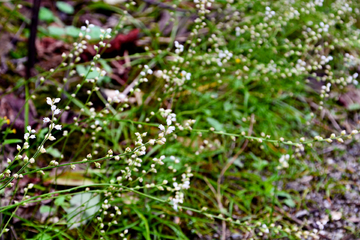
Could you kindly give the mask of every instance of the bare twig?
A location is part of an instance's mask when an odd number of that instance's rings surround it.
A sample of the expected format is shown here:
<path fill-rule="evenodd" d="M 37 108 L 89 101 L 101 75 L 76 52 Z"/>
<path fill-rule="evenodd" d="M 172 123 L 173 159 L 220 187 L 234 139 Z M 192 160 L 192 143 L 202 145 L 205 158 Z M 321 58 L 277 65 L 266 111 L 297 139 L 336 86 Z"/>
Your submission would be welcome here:
<path fill-rule="evenodd" d="M 230 161 L 228 161 L 224 168 L 222 170 L 218 178 L 217 183 L 217 193 L 215 194 L 217 199 L 218 204 L 221 212 L 223 212 L 222 198 L 221 193 L 221 182 L 224 175 L 228 169 L 235 161 L 242 152 L 244 151 L 248 144 L 249 140 L 247 139 L 246 139 L 243 144 L 240 150 L 232 157 Z M 225 240 L 226 238 L 226 222 L 224 221 L 222 221 L 222 233 L 221 240 Z M 251 136 L 253 128 L 254 120 L 254 114 L 252 114 L 251 117 L 249 129 L 248 134 L 248 136 Z"/>
<path fill-rule="evenodd" d="M 160 8 L 167 9 L 180 12 L 187 12 L 189 11 L 184 9 L 178 8 L 176 8 L 168 5 L 164 3 L 153 0 L 142 0 L 145 2 L 151 5 L 155 5 Z"/>
<path fill-rule="evenodd" d="M 26 72 L 26 78 L 28 79 L 30 78 L 32 74 L 31 72 L 35 64 L 36 54 L 36 47 L 35 42 L 37 33 L 38 19 L 39 12 L 41 0 L 34 0 L 32 10 L 32 17 L 30 27 L 30 36 L 28 42 L 28 58 Z"/>
<path fill-rule="evenodd" d="M 18 240 L 19 239 L 13 226 L 10 226 L 10 228 L 14 238 L 16 239 L 14 240 Z"/>
<path fill-rule="evenodd" d="M 323 115 L 327 116 L 330 121 L 336 130 L 340 132 L 342 130 L 338 123 L 337 124 L 336 120 L 329 110 L 325 109 L 323 109 L 321 113 Z M 319 109 L 319 105 L 315 104 L 317 103 L 311 102 L 310 105 L 312 107 L 315 109 Z"/>
<path fill-rule="evenodd" d="M 180 36 L 176 36 L 175 39 L 174 39 L 170 37 L 159 37 L 158 40 L 160 44 L 168 44 L 174 41 L 183 42 L 185 42 L 188 38 L 189 40 L 190 35 L 188 32 L 187 34 L 183 34 Z M 143 37 L 137 41 L 137 45 L 140 46 L 146 46 L 153 41 L 150 37 Z M 204 35 L 208 33 L 209 32 L 209 28 L 204 28 L 198 30 L 199 35 Z"/>
<path fill-rule="evenodd" d="M 206 182 L 210 189 L 212 191 L 216 198 L 220 211 L 222 212 L 223 208 L 223 206 L 220 198 L 220 201 L 217 193 L 216 190 L 208 180 L 205 176 L 204 179 L 205 183 Z M 224 221 L 222 221 L 222 240 L 225 240 L 226 238 L 226 222 Z"/>
<path fill-rule="evenodd" d="M 238 157 L 245 149 L 246 148 L 249 141 L 247 138 L 243 144 L 242 148 L 232 157 L 230 161 L 228 161 L 224 168 L 222 170 L 218 178 L 217 183 L 217 191 L 219 195 L 220 191 L 221 180 L 223 177 L 225 173 L 228 169 L 235 161 Z M 251 117 L 249 129 L 248 134 L 248 136 L 251 136 L 253 128 L 254 118 L 254 114 L 252 114 Z"/>

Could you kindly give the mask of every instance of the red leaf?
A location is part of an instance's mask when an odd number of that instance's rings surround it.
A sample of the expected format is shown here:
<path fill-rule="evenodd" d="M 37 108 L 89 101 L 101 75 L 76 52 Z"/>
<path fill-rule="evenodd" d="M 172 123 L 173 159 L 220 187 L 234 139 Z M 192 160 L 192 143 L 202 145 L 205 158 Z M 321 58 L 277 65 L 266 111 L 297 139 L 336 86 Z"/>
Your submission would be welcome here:
<path fill-rule="evenodd" d="M 102 55 L 103 58 L 110 58 L 118 56 L 123 56 L 125 51 L 132 52 L 133 52 L 136 46 L 136 40 L 138 40 L 139 30 L 140 29 L 134 29 L 125 35 L 126 34 L 118 34 L 114 39 L 110 41 L 111 46 L 105 50 L 103 54 Z M 96 53 L 92 44 L 87 49 L 81 56 L 82 60 L 86 62 L 86 61 L 90 61 Z"/>

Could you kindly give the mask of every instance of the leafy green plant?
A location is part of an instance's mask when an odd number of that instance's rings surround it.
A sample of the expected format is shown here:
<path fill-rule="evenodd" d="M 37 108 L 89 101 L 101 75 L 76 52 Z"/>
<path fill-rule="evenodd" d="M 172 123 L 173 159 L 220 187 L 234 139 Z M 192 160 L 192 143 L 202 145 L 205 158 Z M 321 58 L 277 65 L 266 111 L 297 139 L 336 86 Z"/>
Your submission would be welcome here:
<path fill-rule="evenodd" d="M 359 11 L 357 2 L 343 3 L 339 1 L 212 1 L 200 0 L 196 1 L 174 1 L 172 7 L 166 2 L 147 5 L 144 1 L 132 1 L 120 6 L 114 6 L 101 2 L 91 3 L 76 13 L 75 5 L 59 1 L 54 4 L 66 16 L 74 15 L 74 27 L 64 22 L 48 8 L 41 8 L 39 17 L 46 26 L 40 28 L 43 35 L 72 43 L 65 46 L 61 61 L 55 69 L 38 69 L 39 74 L 28 80 L 19 80 L 12 90 L 3 93 L 4 97 L 24 85 L 29 84 L 29 97 L 25 101 L 32 102 L 40 114 L 36 126 L 24 126 L 24 133 L 12 139 L 14 119 L 0 118 L 1 134 L 1 150 L 3 155 L 11 156 L 0 167 L 0 192 L 6 201 L 0 206 L 1 222 L 1 236 L 10 237 L 14 217 L 28 227 L 19 236 L 24 239 L 164 239 L 229 238 L 234 235 L 242 238 L 265 239 L 285 238 L 294 239 L 318 238 L 322 233 L 288 214 L 303 207 L 307 191 L 322 192 L 329 198 L 342 186 L 331 185 L 322 166 L 327 155 L 322 153 L 323 148 L 353 143 L 358 139 L 357 125 L 346 125 L 347 119 L 339 116 L 341 111 L 350 116 L 356 109 L 356 103 L 346 109 L 335 102 L 339 95 L 356 88 L 357 82 L 358 47 L 356 17 Z M 110 27 L 96 26 L 80 16 L 86 11 L 93 13 L 104 11 L 115 16 L 120 21 Z M 128 47 L 135 42 L 128 40 L 118 43 L 130 30 L 136 28 L 144 35 L 142 48 Z M 288 188 L 289 183 L 310 175 L 315 183 L 309 183 L 306 191 Z M 27 218 L 18 214 L 25 206 L 32 206 L 37 214 Z M 170 12 L 168 21 L 155 23 L 164 13 L 163 8 Z M 10 12 L 6 21 L 18 21 L 23 18 Z M 88 62 L 83 54 L 92 55 Z M 155 24 L 144 25 L 151 19 Z"/>

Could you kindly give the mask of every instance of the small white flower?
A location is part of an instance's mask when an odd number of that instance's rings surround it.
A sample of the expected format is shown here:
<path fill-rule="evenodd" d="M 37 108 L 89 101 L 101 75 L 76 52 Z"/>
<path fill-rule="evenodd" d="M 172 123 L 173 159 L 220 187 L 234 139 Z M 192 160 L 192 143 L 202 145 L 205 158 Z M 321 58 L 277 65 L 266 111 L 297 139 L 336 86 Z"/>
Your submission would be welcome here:
<path fill-rule="evenodd" d="M 54 115 L 56 115 L 60 113 L 62 111 L 59 109 L 55 109 L 54 111 Z"/>
<path fill-rule="evenodd" d="M 176 190 L 180 190 L 180 187 L 178 183 L 176 182 L 174 182 L 173 185 L 175 189 Z"/>
<path fill-rule="evenodd" d="M 182 184 L 182 188 L 185 189 L 189 189 L 190 187 L 190 181 L 186 181 Z"/>
<path fill-rule="evenodd" d="M 172 201 L 172 202 L 174 210 L 177 211 L 178 209 L 178 200 L 177 202 L 174 198 Z"/>
<path fill-rule="evenodd" d="M 62 126 L 60 125 L 55 125 L 55 127 L 53 127 L 57 130 L 61 130 Z"/>
<path fill-rule="evenodd" d="M 161 124 L 157 127 L 162 131 L 166 130 L 165 129 L 165 127 Z"/>
<path fill-rule="evenodd" d="M 46 151 L 46 149 L 42 146 L 41 145 L 40 151 L 41 153 L 45 153 Z"/>
<path fill-rule="evenodd" d="M 50 122 L 50 118 L 46 117 L 44 118 L 43 119 L 44 123 L 46 123 Z"/>
<path fill-rule="evenodd" d="M 53 105 L 53 103 L 50 97 L 45 98 L 48 100 L 46 101 L 48 105 L 51 105 L 49 106 Z"/>
<path fill-rule="evenodd" d="M 170 128 L 169 126 L 166 132 L 166 134 L 171 134 L 175 129 L 175 127 L 174 126 L 170 126 Z"/>
<path fill-rule="evenodd" d="M 30 135 L 29 133 L 25 133 L 24 135 L 24 139 L 27 140 L 28 140 L 28 139 Z"/>
<path fill-rule="evenodd" d="M 160 145 L 162 145 L 166 143 L 163 141 L 162 140 L 161 138 L 161 140 L 157 140 L 156 143 Z"/>
<path fill-rule="evenodd" d="M 51 141 L 53 141 L 57 139 L 53 136 L 51 135 L 47 138 Z"/>

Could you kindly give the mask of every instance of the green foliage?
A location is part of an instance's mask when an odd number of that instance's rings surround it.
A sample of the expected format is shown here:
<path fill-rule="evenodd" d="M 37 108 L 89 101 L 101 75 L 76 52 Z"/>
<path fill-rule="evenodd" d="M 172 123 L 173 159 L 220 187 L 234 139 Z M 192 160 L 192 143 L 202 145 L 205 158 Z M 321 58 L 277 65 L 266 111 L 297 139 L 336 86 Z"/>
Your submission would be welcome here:
<path fill-rule="evenodd" d="M 77 12 L 71 4 L 59 0 L 55 4 L 61 14 L 42 7 L 38 16 L 43 22 L 39 29 L 42 35 L 64 41 L 64 53 L 53 53 L 62 59 L 51 71 L 45 64 L 38 68 L 39 74 L 28 80 L 20 79 L 12 84 L 14 92 L 26 85 L 30 88 L 26 98 L 39 113 L 35 130 L 24 125 L 25 136 L 14 136 L 15 119 L 0 118 L 1 134 L 1 152 L 12 159 L 1 159 L 0 191 L 3 198 L 11 196 L 7 204 L 0 206 L 4 221 L 0 225 L 1 234 L 10 239 L 9 227 L 15 226 L 12 221 L 15 217 L 27 226 L 20 239 L 208 239 L 220 233 L 223 240 L 237 235 L 257 239 L 301 239 L 314 237 L 316 233 L 306 233 L 312 226 L 293 217 L 295 212 L 309 208 L 311 193 L 321 193 L 324 200 L 348 192 L 342 181 L 334 180 L 328 173 L 326 162 L 337 155 L 339 146 L 345 148 L 356 140 L 357 133 L 355 120 L 359 104 L 351 100 L 345 107 L 338 104 L 339 96 L 357 88 L 359 30 L 356 21 L 360 4 L 348 1 L 348 6 L 339 1 L 312 2 L 308 1 L 224 1 L 208 1 L 211 7 L 191 1 L 160 2 L 156 6 L 139 1 L 115 5 L 91 1 Z M 16 216 L 24 203 L 35 208 L 32 217 Z M 21 17 L 1 6 L 12 25 L 20 24 Z M 127 34 L 134 29 L 140 30 L 138 45 Z M 84 14 L 100 18 L 86 23 Z M 92 26 L 92 21 L 115 27 Z M 306 184 L 306 190 L 291 186 Z M 358 230 L 354 227 L 347 232 L 354 234 Z M 166 21 L 164 9 L 171 13 Z"/>
<path fill-rule="evenodd" d="M 57 8 L 61 11 L 68 14 L 73 14 L 74 12 L 74 8 L 69 4 L 65 2 L 59 1 L 57 1 L 56 4 Z"/>
<path fill-rule="evenodd" d="M 43 7 L 41 7 L 39 11 L 39 19 L 43 21 L 51 22 L 55 21 L 56 18 L 55 17 L 52 11 L 47 8 Z"/>
<path fill-rule="evenodd" d="M 99 205 L 100 201 L 100 196 L 89 193 L 82 193 L 75 195 L 71 198 L 70 203 L 70 207 L 64 209 L 67 214 L 67 223 L 69 228 L 75 228 L 85 224 L 87 220 L 91 220 L 98 211 L 99 211 L 100 207 Z"/>

